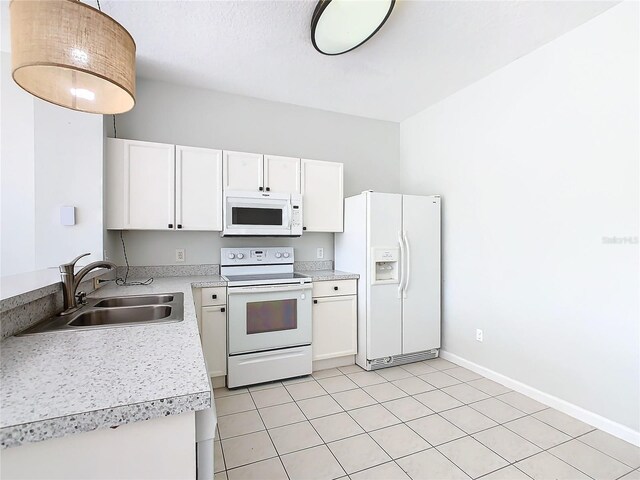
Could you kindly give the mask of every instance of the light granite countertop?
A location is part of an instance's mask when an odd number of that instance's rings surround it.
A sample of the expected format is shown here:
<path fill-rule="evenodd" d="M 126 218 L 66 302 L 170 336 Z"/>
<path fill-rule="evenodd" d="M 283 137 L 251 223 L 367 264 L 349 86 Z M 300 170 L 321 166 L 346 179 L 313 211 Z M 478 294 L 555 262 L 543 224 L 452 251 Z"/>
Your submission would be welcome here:
<path fill-rule="evenodd" d="M 331 281 L 340 280 L 355 279 L 359 279 L 359 274 L 352 273 L 335 270 L 310 270 L 306 271 L 298 271 L 299 274 L 312 278 L 313 281 Z"/>
<path fill-rule="evenodd" d="M 125 287 L 108 285 L 93 293 L 92 297 L 154 293 L 182 292 L 184 296 L 184 318 L 183 322 L 67 332 L 57 332 L 21 337 L 10 337 L 0 343 L 0 446 L 5 448 L 81 432 L 169 415 L 209 408 L 212 401 L 209 383 L 199 336 L 192 291 L 192 287 L 224 286 L 226 282 L 222 276 L 208 276 L 156 278 L 152 285 Z"/>

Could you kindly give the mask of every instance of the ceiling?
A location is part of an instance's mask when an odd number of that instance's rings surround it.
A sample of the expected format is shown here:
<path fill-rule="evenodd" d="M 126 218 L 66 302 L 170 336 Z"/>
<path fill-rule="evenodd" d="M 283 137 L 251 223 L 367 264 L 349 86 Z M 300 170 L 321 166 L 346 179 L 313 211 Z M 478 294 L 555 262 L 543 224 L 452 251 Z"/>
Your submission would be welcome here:
<path fill-rule="evenodd" d="M 147 1 L 133 0 L 101 0 L 102 9 L 121 23 L 131 32 L 137 43 L 138 76 L 142 77 L 377 119 L 400 121 L 435 103 L 594 17 L 619 2 L 579 1 L 442 1 L 398 0 L 390 18 L 377 35 L 360 48 L 341 56 L 329 57 L 315 51 L 310 40 L 310 21 L 316 0 L 240 0 L 218 1 L 184 0 Z M 82 0 L 92 5 L 95 0 Z"/>

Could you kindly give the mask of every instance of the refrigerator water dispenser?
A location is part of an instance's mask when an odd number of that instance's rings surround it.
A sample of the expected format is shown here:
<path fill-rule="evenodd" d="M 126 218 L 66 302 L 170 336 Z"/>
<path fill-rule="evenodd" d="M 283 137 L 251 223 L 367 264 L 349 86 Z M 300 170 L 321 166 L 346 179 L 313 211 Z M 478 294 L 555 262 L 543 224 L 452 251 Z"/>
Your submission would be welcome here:
<path fill-rule="evenodd" d="M 397 284 L 399 280 L 399 248 L 395 247 L 389 248 L 374 247 L 372 250 L 373 268 L 374 276 L 372 280 L 372 284 Z"/>

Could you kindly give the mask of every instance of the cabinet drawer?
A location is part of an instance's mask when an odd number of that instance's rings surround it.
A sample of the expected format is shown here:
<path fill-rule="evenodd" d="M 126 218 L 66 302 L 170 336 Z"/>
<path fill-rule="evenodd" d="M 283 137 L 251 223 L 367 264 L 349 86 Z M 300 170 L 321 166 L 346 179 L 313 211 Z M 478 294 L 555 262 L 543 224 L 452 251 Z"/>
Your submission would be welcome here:
<path fill-rule="evenodd" d="M 226 287 L 207 287 L 201 289 L 201 302 L 202 306 L 222 305 L 227 303 L 226 294 Z"/>
<path fill-rule="evenodd" d="M 356 284 L 357 280 L 353 279 L 347 279 L 349 280 L 323 281 L 313 282 L 313 297 L 339 296 L 344 295 L 355 295 L 357 292 L 357 286 Z"/>

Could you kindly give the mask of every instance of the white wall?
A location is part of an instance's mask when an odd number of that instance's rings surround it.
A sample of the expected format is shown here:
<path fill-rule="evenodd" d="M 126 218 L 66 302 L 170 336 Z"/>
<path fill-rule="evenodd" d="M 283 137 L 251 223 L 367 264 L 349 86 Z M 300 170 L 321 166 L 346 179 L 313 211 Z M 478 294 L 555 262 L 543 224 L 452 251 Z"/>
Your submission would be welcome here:
<path fill-rule="evenodd" d="M 9 53 L 1 52 L 0 101 L 0 275 L 8 275 L 35 270 L 35 183 L 34 160 L 34 98 L 22 90 L 11 80 L 11 62 Z"/>
<path fill-rule="evenodd" d="M 639 64 L 638 3 L 626 1 L 563 36 L 400 124 L 401 158 L 405 189 L 410 193 L 443 194 L 443 349 L 603 416 L 636 431 L 640 430 L 640 330 L 638 265 L 639 191 Z M 605 244 L 602 237 L 635 237 L 635 244 Z M 484 343 L 475 342 L 475 328 L 484 329 Z"/>
<path fill-rule="evenodd" d="M 35 216 L 35 259 L 37 268 L 55 267 L 72 259 L 79 254 L 90 252 L 91 256 L 81 260 L 80 265 L 103 258 L 103 216 L 102 212 L 103 180 L 103 116 L 78 112 L 35 99 L 35 105 Z M 76 206 L 76 226 L 62 226 L 60 222 L 60 206 Z"/>
<path fill-rule="evenodd" d="M 102 183 L 103 145 L 103 116 L 77 112 L 53 105 L 31 96 L 16 85 L 11 78 L 10 53 L 2 52 L 0 116 L 1 124 L 1 161 L 0 274 L 4 276 L 58 266 L 81 253 L 91 252 L 92 256 L 82 260 L 80 265 L 103 257 Z M 76 226 L 61 226 L 59 210 L 62 205 L 76 206 Z"/>
<path fill-rule="evenodd" d="M 344 163 L 345 195 L 352 195 L 368 188 L 383 191 L 400 191 L 400 173 L 398 169 L 399 124 L 347 115 L 207 90 L 175 85 L 140 78 L 137 85 L 137 103 L 132 111 L 117 117 L 117 137 L 124 138 L 317 159 Z M 175 248 L 186 248 L 186 264 L 219 262 L 219 248 L 230 244 L 293 245 L 296 249 L 296 260 L 315 260 L 316 247 L 324 247 L 326 259 L 333 259 L 333 234 L 304 234 L 301 239 L 275 240 L 252 239 L 248 240 L 221 240 L 218 233 L 180 232 L 132 232 L 125 235 L 131 265 L 175 264 Z M 106 243 L 109 256 L 117 263 L 123 260 L 117 233 L 108 233 Z M 112 117 L 107 117 L 109 136 L 113 136 Z"/>

